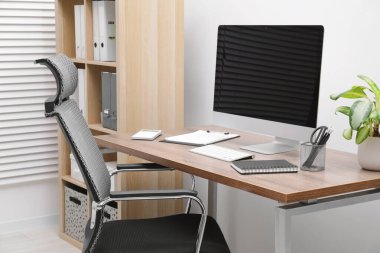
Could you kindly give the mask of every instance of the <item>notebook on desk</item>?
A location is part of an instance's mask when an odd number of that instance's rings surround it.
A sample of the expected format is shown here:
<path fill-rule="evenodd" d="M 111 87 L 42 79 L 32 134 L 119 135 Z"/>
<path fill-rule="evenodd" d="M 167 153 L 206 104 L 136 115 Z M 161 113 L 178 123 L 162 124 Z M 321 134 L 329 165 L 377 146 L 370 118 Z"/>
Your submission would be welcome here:
<path fill-rule="evenodd" d="M 241 174 L 257 174 L 278 173 L 293 173 L 298 172 L 298 167 L 295 165 L 285 160 L 245 160 L 241 161 L 236 161 L 231 163 L 231 167 Z"/>
<path fill-rule="evenodd" d="M 175 136 L 167 137 L 162 141 L 167 142 L 188 145 L 198 146 L 202 146 L 211 144 L 239 137 L 239 135 L 238 134 L 234 134 L 223 132 L 217 132 L 211 131 L 199 130 L 194 132 Z"/>

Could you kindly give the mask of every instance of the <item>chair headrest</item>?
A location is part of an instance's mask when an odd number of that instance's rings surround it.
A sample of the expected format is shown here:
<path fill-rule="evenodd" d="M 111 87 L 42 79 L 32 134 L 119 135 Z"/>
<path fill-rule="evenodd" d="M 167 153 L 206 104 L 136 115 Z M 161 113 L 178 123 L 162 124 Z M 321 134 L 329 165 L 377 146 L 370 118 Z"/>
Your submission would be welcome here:
<path fill-rule="evenodd" d="M 78 71 L 76 67 L 69 57 L 63 54 L 57 54 L 57 55 L 44 59 L 40 59 L 35 61 L 35 63 L 41 64 L 46 66 L 50 69 L 54 76 L 56 80 L 57 86 L 57 92 L 55 96 L 48 99 L 50 102 L 49 109 L 45 105 L 46 114 L 51 112 L 47 110 L 54 110 L 54 107 L 61 104 L 65 100 L 69 98 L 75 91 L 77 87 L 78 83 Z M 52 101 L 55 104 L 51 104 Z"/>

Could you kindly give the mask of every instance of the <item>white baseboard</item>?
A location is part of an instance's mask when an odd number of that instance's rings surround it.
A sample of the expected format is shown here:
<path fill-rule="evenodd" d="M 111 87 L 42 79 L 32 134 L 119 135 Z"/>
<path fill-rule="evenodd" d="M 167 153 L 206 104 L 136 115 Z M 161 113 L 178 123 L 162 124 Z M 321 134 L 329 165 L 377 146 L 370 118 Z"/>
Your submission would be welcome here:
<path fill-rule="evenodd" d="M 0 223 L 0 234 L 3 234 L 17 231 L 28 230 L 39 228 L 55 226 L 58 225 L 58 215 L 56 214 L 54 215 L 44 216 L 29 218 L 27 219 L 17 220 L 6 222 Z"/>

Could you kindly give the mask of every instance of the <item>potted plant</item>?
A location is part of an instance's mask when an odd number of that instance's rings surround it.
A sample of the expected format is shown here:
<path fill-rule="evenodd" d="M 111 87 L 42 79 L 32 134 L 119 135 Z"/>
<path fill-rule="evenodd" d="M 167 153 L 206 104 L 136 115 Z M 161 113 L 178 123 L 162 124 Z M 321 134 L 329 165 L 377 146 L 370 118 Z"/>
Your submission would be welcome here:
<path fill-rule="evenodd" d="M 361 80 L 365 81 L 368 86 L 354 86 L 350 89 L 339 94 L 333 94 L 329 97 L 333 100 L 337 100 L 340 98 L 357 99 L 351 106 L 339 106 L 335 111 L 348 116 L 350 127 L 343 131 L 343 137 L 348 140 L 351 140 L 355 131 L 356 133 L 356 144 L 358 144 L 358 157 L 359 163 L 364 169 L 380 171 L 380 136 L 379 132 L 380 112 L 380 90 L 376 83 L 369 78 L 363 75 L 357 75 Z"/>

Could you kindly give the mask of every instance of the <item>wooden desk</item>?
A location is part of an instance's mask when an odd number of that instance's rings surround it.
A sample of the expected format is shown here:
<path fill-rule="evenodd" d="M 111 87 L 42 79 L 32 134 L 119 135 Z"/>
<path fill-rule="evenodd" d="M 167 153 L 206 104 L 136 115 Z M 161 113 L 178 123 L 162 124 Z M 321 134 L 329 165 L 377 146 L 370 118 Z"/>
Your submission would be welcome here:
<path fill-rule="evenodd" d="M 159 142 L 163 138 L 201 129 L 216 131 L 226 131 L 240 134 L 239 138 L 218 143 L 218 145 L 237 149 L 241 146 L 258 143 L 262 143 L 272 141 L 270 137 L 214 126 L 203 126 L 190 128 L 179 131 L 167 132 L 155 141 L 138 141 L 130 139 L 131 134 L 120 134 L 101 136 L 96 136 L 97 145 L 109 148 L 183 171 L 204 178 L 239 189 L 243 190 L 284 203 L 295 203 L 276 207 L 275 227 L 275 243 L 276 253 L 291 253 L 291 222 L 293 216 L 378 200 L 380 199 L 380 190 L 375 188 L 380 188 L 380 173 L 362 170 L 358 164 L 356 156 L 348 153 L 332 150 L 327 150 L 326 169 L 320 172 L 305 172 L 282 174 L 241 175 L 231 168 L 228 162 L 221 161 L 192 153 L 187 150 L 194 148 L 190 146 Z M 298 151 L 274 155 L 267 155 L 255 154 L 255 159 L 285 159 L 295 164 L 299 163 Z M 320 199 L 318 202 L 299 203 L 302 201 Z"/>
<path fill-rule="evenodd" d="M 269 142 L 270 138 L 266 136 L 213 126 L 203 126 L 179 131 L 168 132 L 154 141 L 139 141 L 130 139 L 131 134 L 119 134 L 100 136 L 95 137 L 98 145 L 106 147 L 170 167 L 210 180 L 285 203 L 297 202 L 356 191 L 380 187 L 380 173 L 362 170 L 359 165 L 355 155 L 333 150 L 327 150 L 326 167 L 325 171 L 319 172 L 310 172 L 300 171 L 299 173 L 279 174 L 247 175 L 241 175 L 231 168 L 229 163 L 189 152 L 192 146 L 164 143 L 159 141 L 166 137 L 200 129 L 218 131 L 227 131 L 240 134 L 239 138 L 218 143 L 218 145 L 237 149 L 241 146 L 258 143 Z M 295 164 L 299 165 L 299 157 L 298 150 L 275 155 L 267 155 L 255 154 L 255 159 L 285 159 Z"/>

